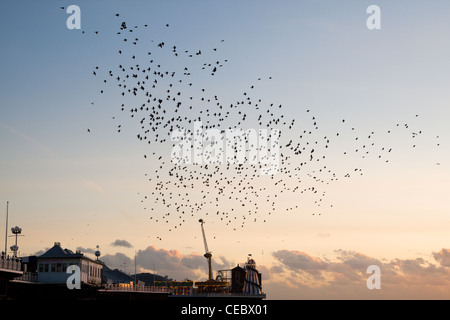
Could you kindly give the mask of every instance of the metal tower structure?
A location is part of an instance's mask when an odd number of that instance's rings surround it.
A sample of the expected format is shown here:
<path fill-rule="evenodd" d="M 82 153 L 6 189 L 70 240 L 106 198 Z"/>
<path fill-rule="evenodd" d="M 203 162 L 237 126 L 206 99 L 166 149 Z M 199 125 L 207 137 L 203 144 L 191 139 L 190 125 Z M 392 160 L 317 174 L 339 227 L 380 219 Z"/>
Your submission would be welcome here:
<path fill-rule="evenodd" d="M 203 219 L 199 219 L 199 221 L 201 224 L 202 231 L 205 249 L 205 252 L 204 257 L 207 259 L 208 263 L 208 280 L 213 280 L 212 270 L 211 261 L 212 255 L 208 248 L 206 237 L 203 225 L 204 224 L 204 220 Z"/>

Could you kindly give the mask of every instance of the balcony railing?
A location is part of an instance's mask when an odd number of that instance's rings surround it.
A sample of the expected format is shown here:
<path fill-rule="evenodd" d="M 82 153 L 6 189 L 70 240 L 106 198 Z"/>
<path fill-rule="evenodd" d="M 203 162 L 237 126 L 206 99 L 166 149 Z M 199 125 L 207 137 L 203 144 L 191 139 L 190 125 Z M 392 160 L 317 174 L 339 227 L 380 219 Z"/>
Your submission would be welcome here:
<path fill-rule="evenodd" d="M 155 292 L 160 293 L 164 292 L 169 293 L 170 291 L 166 288 L 162 288 L 154 286 L 139 286 L 141 285 L 133 286 L 129 285 L 109 284 L 105 284 L 104 286 L 104 290 L 113 291 L 134 292 Z"/>
<path fill-rule="evenodd" d="M 21 263 L 20 259 L 6 256 L 1 256 L 0 259 L 0 269 L 4 269 L 16 271 L 21 271 Z"/>
<path fill-rule="evenodd" d="M 265 299 L 267 294 L 263 293 L 257 294 L 237 293 L 217 292 L 197 292 L 192 294 L 192 296 L 197 297 L 230 297 L 251 298 L 260 298 Z"/>
<path fill-rule="evenodd" d="M 33 283 L 37 283 L 37 273 L 33 272 L 26 272 L 22 274 L 24 275 L 18 276 L 20 277 L 15 277 L 13 281 L 18 282 L 24 282 Z"/>

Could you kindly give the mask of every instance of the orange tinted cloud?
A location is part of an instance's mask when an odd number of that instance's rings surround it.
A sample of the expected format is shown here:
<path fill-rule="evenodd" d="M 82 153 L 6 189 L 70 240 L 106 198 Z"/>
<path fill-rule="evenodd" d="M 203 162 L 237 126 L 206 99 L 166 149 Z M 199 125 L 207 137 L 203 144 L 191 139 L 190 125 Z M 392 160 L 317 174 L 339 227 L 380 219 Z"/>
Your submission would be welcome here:
<path fill-rule="evenodd" d="M 273 253 L 274 258 L 278 264 L 278 268 L 272 268 L 265 270 L 271 273 L 263 287 L 268 294 L 268 298 L 273 299 L 281 298 L 286 299 L 446 299 L 450 298 L 450 279 L 449 258 L 450 250 L 444 249 L 432 255 L 436 261 L 427 261 L 423 258 L 403 259 L 394 259 L 390 261 L 379 259 L 354 251 L 336 250 L 337 257 L 333 261 L 312 256 L 304 252 L 284 250 L 280 250 Z M 371 274 L 366 273 L 367 267 L 371 265 L 379 265 L 381 272 L 381 290 L 368 290 L 366 283 L 367 279 Z M 283 286 L 290 289 L 283 290 Z"/>

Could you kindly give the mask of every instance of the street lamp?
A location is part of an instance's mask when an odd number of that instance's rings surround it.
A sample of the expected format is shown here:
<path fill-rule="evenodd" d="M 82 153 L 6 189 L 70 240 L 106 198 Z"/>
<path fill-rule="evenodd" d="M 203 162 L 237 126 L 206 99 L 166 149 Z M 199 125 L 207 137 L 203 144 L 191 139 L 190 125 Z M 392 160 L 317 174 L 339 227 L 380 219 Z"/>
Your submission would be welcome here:
<path fill-rule="evenodd" d="M 15 245 L 14 245 L 10 247 L 11 251 L 13 251 L 13 257 L 16 258 L 17 258 L 17 252 L 19 247 L 17 245 L 17 239 L 20 234 L 21 234 L 22 230 L 20 227 L 16 226 L 12 228 L 11 227 L 11 231 L 15 237 Z"/>
<path fill-rule="evenodd" d="M 99 249 L 99 247 L 97 244 L 96 249 L 98 250 L 95 251 L 95 255 L 97 259 L 97 262 L 99 257 L 100 257 L 101 253 Z"/>

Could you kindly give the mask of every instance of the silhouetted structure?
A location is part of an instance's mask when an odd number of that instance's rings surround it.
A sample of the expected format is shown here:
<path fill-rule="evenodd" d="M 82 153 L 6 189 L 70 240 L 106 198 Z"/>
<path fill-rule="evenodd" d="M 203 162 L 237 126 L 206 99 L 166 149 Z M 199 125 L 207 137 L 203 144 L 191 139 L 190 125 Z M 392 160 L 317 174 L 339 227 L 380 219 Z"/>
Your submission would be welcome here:
<path fill-rule="evenodd" d="M 243 291 L 245 279 L 245 271 L 242 267 L 238 266 L 232 269 L 232 276 L 231 287 L 232 285 L 231 291 L 234 293 L 242 293 Z"/>
<path fill-rule="evenodd" d="M 71 265 L 77 265 L 80 269 L 80 280 L 82 285 L 85 284 L 96 286 L 100 286 L 102 281 L 102 270 L 104 265 L 101 261 L 88 258 L 84 254 L 79 251 L 74 252 L 68 249 L 62 249 L 60 242 L 55 242 L 53 247 L 43 254 L 37 257 L 38 272 L 38 282 L 41 283 L 65 284 L 71 273 L 67 273 L 67 268 Z"/>
<path fill-rule="evenodd" d="M 249 254 L 248 260 L 245 266 L 245 275 L 244 288 L 243 290 L 244 294 L 251 295 L 258 295 L 262 293 L 261 280 L 261 275 L 256 269 L 256 262 L 253 260 Z"/>

